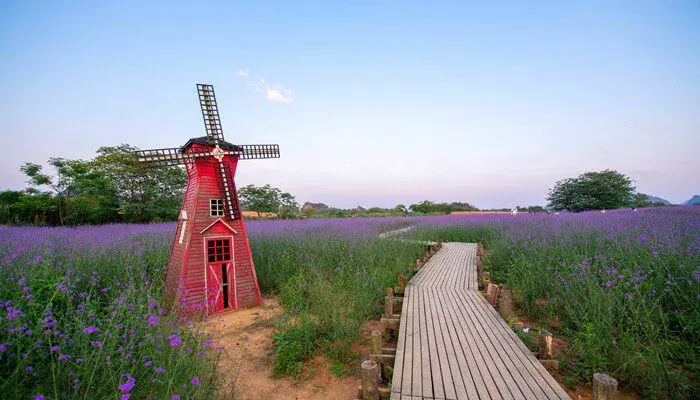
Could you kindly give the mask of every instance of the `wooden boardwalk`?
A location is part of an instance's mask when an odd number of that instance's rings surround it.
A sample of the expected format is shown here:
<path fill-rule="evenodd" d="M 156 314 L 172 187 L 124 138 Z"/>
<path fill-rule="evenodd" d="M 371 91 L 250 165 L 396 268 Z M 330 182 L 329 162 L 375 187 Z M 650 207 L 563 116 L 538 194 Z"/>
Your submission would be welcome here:
<path fill-rule="evenodd" d="M 409 282 L 404 295 L 391 391 L 391 400 L 463 399 L 571 399 L 478 291 L 475 244 L 446 243 Z"/>

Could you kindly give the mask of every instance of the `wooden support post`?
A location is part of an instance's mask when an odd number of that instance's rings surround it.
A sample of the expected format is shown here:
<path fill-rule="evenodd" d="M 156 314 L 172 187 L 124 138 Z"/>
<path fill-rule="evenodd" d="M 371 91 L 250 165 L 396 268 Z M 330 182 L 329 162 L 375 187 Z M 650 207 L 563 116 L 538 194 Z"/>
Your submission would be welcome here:
<path fill-rule="evenodd" d="M 379 365 L 374 361 L 370 360 L 362 361 L 361 368 L 362 400 L 379 400 L 379 393 L 378 389 L 379 377 Z"/>
<path fill-rule="evenodd" d="M 491 272 L 485 271 L 481 273 L 481 279 L 482 283 L 484 286 L 488 285 L 489 282 L 490 284 L 490 273 Z"/>
<path fill-rule="evenodd" d="M 382 349 L 383 345 L 382 340 L 382 332 L 378 331 L 373 331 L 372 330 L 370 340 L 371 338 L 371 348 L 372 354 L 382 354 Z"/>
<path fill-rule="evenodd" d="M 406 280 L 404 274 L 400 271 L 397 275 L 397 284 L 394 290 L 395 293 L 404 293 L 405 289 Z"/>
<path fill-rule="evenodd" d="M 498 301 L 498 311 L 501 316 L 504 320 L 508 321 L 515 316 L 515 313 L 513 307 L 511 298 L 500 298 Z"/>
<path fill-rule="evenodd" d="M 593 375 L 593 383 L 592 400 L 618 400 L 618 394 L 617 390 L 618 382 L 613 378 L 606 374 L 601 373 L 597 373 Z"/>
<path fill-rule="evenodd" d="M 372 331 L 370 339 L 371 339 L 371 351 L 372 355 L 382 356 L 382 353 L 383 342 L 382 337 L 383 333 L 380 331 Z M 384 365 L 380 363 L 380 373 L 382 381 L 386 381 L 386 374 Z M 378 362 L 380 360 L 376 359 L 374 360 Z"/>
<path fill-rule="evenodd" d="M 541 331 L 539 334 L 539 353 L 540 359 L 546 360 L 553 359 L 552 334 L 546 331 Z"/>
<path fill-rule="evenodd" d="M 498 285 L 492 284 L 494 283 L 489 283 L 487 287 L 486 295 L 487 299 L 492 306 L 496 306 L 497 304 L 498 295 L 499 289 Z"/>
<path fill-rule="evenodd" d="M 388 317 L 392 317 L 394 313 L 393 311 L 394 309 L 394 301 L 393 290 L 391 295 L 388 294 L 385 298 L 385 307 L 384 314 Z"/>

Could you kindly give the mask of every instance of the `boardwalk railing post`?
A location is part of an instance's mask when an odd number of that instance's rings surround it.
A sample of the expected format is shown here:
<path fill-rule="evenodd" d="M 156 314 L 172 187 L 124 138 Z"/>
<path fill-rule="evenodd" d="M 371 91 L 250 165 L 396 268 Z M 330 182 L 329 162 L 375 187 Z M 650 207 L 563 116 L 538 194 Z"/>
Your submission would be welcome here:
<path fill-rule="evenodd" d="M 553 357 L 552 339 L 552 334 L 547 331 L 541 331 L 539 335 L 539 351 L 540 359 L 546 360 L 554 358 Z"/>
<path fill-rule="evenodd" d="M 394 312 L 394 297 L 393 290 L 391 289 L 387 289 L 387 295 L 385 298 L 385 308 L 384 312 L 386 316 L 391 317 L 393 316 Z"/>
<path fill-rule="evenodd" d="M 377 355 L 383 355 L 383 342 L 382 337 L 383 333 L 380 331 L 372 331 L 370 339 L 371 341 L 371 348 L 372 354 Z M 386 381 L 386 375 L 385 371 L 384 364 L 380 364 L 380 373 L 382 381 Z"/>
<path fill-rule="evenodd" d="M 501 316 L 504 320 L 508 321 L 516 315 L 513 309 L 512 300 L 509 298 L 500 298 L 498 301 L 498 311 Z"/>
<path fill-rule="evenodd" d="M 617 400 L 618 396 L 617 390 L 618 382 L 613 378 L 606 374 L 601 373 L 597 373 L 593 375 L 593 383 L 592 400 Z"/>
<path fill-rule="evenodd" d="M 362 400 L 379 400 L 378 381 L 379 383 L 379 366 L 375 361 L 369 360 L 364 360 L 361 365 Z"/>
<path fill-rule="evenodd" d="M 382 338 L 382 332 L 380 331 L 372 331 L 371 334 L 371 348 L 372 354 L 382 354 L 382 345 L 383 347 Z"/>
<path fill-rule="evenodd" d="M 489 283 L 487 287 L 486 296 L 487 294 L 487 299 L 492 306 L 496 306 L 497 304 L 498 295 L 499 289 L 498 285 L 491 283 Z"/>
<path fill-rule="evenodd" d="M 399 293 L 403 294 L 405 290 L 406 280 L 405 275 L 401 272 L 400 271 L 397 275 L 397 284 L 394 290 L 395 293 Z"/>

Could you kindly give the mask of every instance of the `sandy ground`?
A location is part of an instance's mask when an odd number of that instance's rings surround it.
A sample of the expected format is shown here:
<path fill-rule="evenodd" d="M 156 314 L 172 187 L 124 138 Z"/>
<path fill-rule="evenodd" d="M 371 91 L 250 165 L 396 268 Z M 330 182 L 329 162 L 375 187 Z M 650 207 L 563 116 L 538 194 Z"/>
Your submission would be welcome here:
<path fill-rule="evenodd" d="M 307 365 L 307 371 L 298 382 L 291 378 L 272 379 L 272 366 L 274 359 L 274 348 L 272 342 L 274 331 L 274 325 L 283 311 L 275 299 L 265 299 L 261 307 L 222 314 L 210 323 L 210 331 L 215 334 L 217 344 L 223 347 L 220 368 L 227 376 L 227 385 L 233 378 L 235 399 L 240 400 L 273 400 L 280 399 L 290 400 L 355 399 L 360 381 L 354 377 L 337 377 L 328 369 L 329 363 L 320 356 L 313 360 Z"/>

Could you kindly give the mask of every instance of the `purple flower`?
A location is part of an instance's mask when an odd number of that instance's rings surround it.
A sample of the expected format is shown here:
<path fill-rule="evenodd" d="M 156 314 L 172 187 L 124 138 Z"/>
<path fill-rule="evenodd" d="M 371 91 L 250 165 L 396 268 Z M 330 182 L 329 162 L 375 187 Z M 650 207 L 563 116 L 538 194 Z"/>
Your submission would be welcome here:
<path fill-rule="evenodd" d="M 126 382 L 118 386 L 118 389 L 123 392 L 128 392 L 132 390 L 135 387 L 136 379 L 132 377 L 130 377 Z"/>
<path fill-rule="evenodd" d="M 179 336 L 175 335 L 172 335 L 168 337 L 170 340 L 170 341 L 169 345 L 172 347 L 180 346 L 182 343 L 181 339 Z"/>
<path fill-rule="evenodd" d="M 93 326 L 89 326 L 83 330 L 83 333 L 90 334 L 95 333 L 93 332 L 98 332 L 99 330 L 97 327 Z"/>
<path fill-rule="evenodd" d="M 148 326 L 153 326 L 157 324 L 158 322 L 158 317 L 154 315 L 150 315 L 148 319 Z"/>
<path fill-rule="evenodd" d="M 201 382 L 200 381 L 198 377 L 194 377 L 191 381 L 192 385 L 197 385 Z"/>
<path fill-rule="evenodd" d="M 45 397 L 42 395 L 34 395 L 33 398 L 33 400 L 45 400 Z"/>
<path fill-rule="evenodd" d="M 50 348 L 50 352 L 54 352 L 59 350 L 61 346 L 55 345 Z"/>
<path fill-rule="evenodd" d="M 129 400 L 131 395 L 127 393 L 123 394 L 122 394 L 120 398 L 122 400 Z"/>
<path fill-rule="evenodd" d="M 180 400 L 180 396 L 176 394 L 177 395 L 173 395 L 171 398 L 171 400 Z"/>
<path fill-rule="evenodd" d="M 631 301 L 632 299 L 632 295 L 630 293 L 626 293 L 625 295 L 627 298 L 627 299 Z"/>
<path fill-rule="evenodd" d="M 156 369 L 156 373 L 161 374 L 165 372 L 165 369 L 161 367 L 157 367 Z"/>
<path fill-rule="evenodd" d="M 60 354 L 58 358 L 59 361 L 64 360 L 70 360 L 71 358 L 71 356 L 66 354 Z"/>
<path fill-rule="evenodd" d="M 33 367 L 30 365 L 25 368 L 25 369 L 27 372 L 31 372 L 33 371 Z"/>

